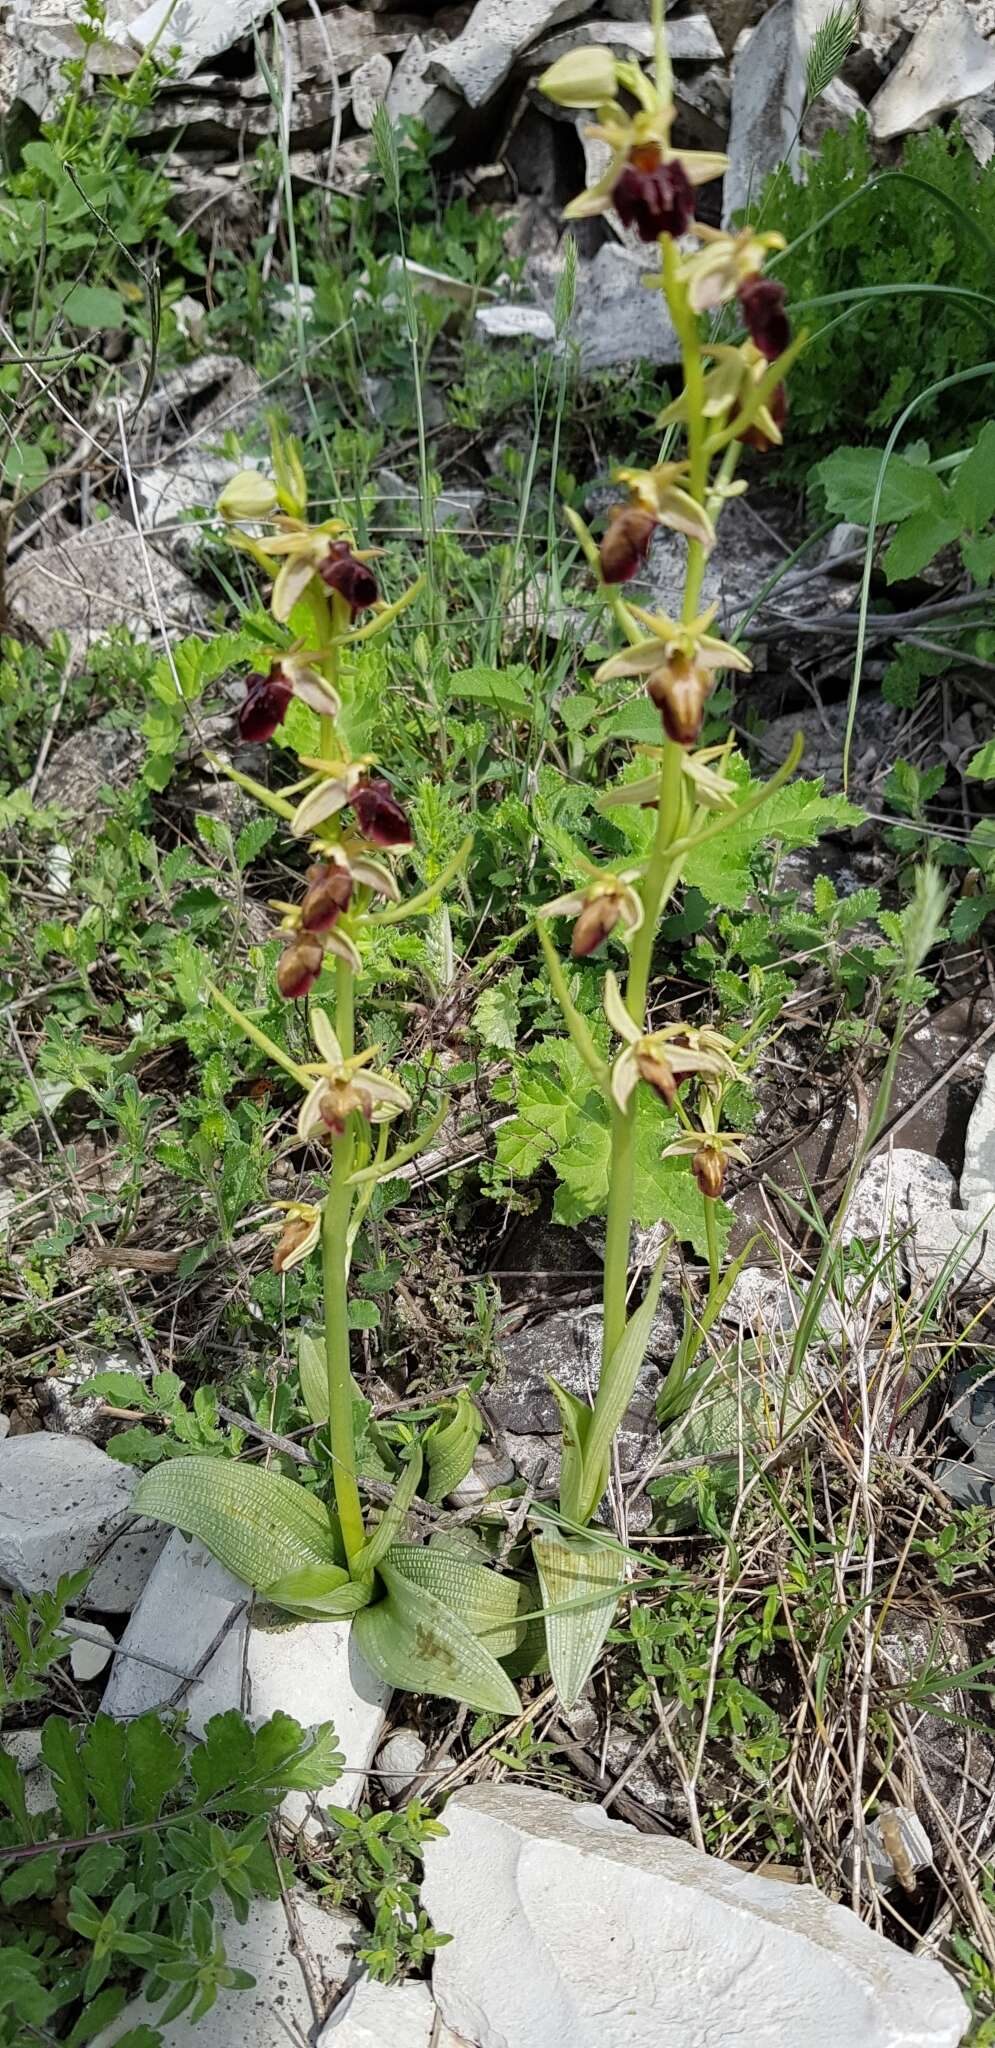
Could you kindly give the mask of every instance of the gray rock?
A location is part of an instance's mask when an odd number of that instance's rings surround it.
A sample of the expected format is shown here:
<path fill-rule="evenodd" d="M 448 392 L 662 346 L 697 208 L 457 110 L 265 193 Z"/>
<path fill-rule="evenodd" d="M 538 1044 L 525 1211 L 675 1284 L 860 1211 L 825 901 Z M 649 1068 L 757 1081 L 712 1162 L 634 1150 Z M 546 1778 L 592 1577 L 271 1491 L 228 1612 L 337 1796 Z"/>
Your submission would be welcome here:
<path fill-rule="evenodd" d="M 112 2048 L 122 2035 L 142 2027 L 161 2026 L 163 2048 L 276 2048 L 290 2041 L 301 2042 L 312 2038 L 315 2002 L 322 2014 L 347 1978 L 363 1931 L 350 1913 L 323 1910 L 305 1890 L 294 1890 L 283 1900 L 254 1899 L 244 1925 L 239 1925 L 226 1905 L 216 1909 L 215 1920 L 223 1939 L 229 1965 L 249 1972 L 255 1979 L 254 1989 L 221 1989 L 209 2012 L 195 2024 L 187 2015 L 165 2024 L 157 2020 L 157 2008 L 140 1996 L 92 2040 L 91 2048 Z"/>
<path fill-rule="evenodd" d="M 545 40 L 529 53 L 527 61 L 530 72 L 545 69 L 576 48 L 593 45 L 609 45 L 620 57 L 633 56 L 644 65 L 652 61 L 654 54 L 654 30 L 642 12 L 628 20 L 586 20 Z M 703 13 L 668 20 L 668 47 L 672 63 L 708 63 L 722 59 L 722 48 L 710 19 Z M 589 121 L 595 117 L 589 113 L 585 118 Z"/>
<path fill-rule="evenodd" d="M 556 329 L 552 316 L 545 310 L 536 306 L 514 304 L 498 305 L 479 308 L 474 317 L 475 330 L 486 339 L 497 341 L 511 340 L 517 342 L 530 341 L 540 344 L 550 344 L 556 340 Z"/>
<path fill-rule="evenodd" d="M 883 141 L 931 126 L 942 114 L 958 108 L 963 102 L 988 91 L 995 83 L 995 45 L 978 31 L 975 22 L 962 0 L 940 0 L 918 29 L 903 57 L 872 102 L 868 114 L 875 139 Z"/>
<path fill-rule="evenodd" d="M 366 1775 L 381 1735 L 390 1692 L 360 1657 L 347 1622 L 302 1623 L 259 1602 L 199 1544 L 173 1531 L 118 1648 L 104 1703 L 105 1711 L 126 1719 L 167 1703 L 187 1710 L 191 1731 L 200 1735 L 212 1715 L 238 1707 L 256 1725 L 280 1710 L 307 1728 L 331 1719 L 345 1760 L 342 1779 L 317 1795 L 290 1794 L 283 1813 L 293 1827 L 303 1825 L 326 1797 L 338 1806 L 356 1805 L 365 1794 Z"/>
<path fill-rule="evenodd" d="M 46 644 L 57 630 L 67 634 L 73 668 L 82 664 L 91 643 L 123 624 L 139 639 L 149 638 L 159 627 L 139 537 L 133 526 L 116 513 L 67 539 L 23 552 L 8 577 L 9 631 Z M 154 555 L 153 560 L 157 597 L 168 629 L 180 635 L 197 621 L 201 600 L 194 584 L 176 567 Z"/>
<path fill-rule="evenodd" d="M 165 1530 L 131 1513 L 131 1497 L 138 1474 L 117 1463 L 84 1438 L 38 1433 L 5 1438 L 0 1444 L 0 1584 L 27 1592 L 54 1590 L 59 1577 L 91 1567 L 91 1576 L 78 1605 L 122 1614 L 133 1608 L 164 1542 Z"/>
<path fill-rule="evenodd" d="M 975 1661 L 961 1627 L 927 1612 L 891 1609 L 877 1639 L 881 1670 L 900 1701 L 907 1690 L 913 1694 L 907 1710 L 915 1761 L 945 1814 L 957 1815 L 958 1829 L 973 1840 L 981 1828 L 981 1838 L 975 1842 L 976 1852 L 984 1856 L 994 1835 L 990 1804 L 995 1786 L 995 1740 L 977 1725 L 978 1715 L 969 1692 L 950 1687 L 949 1677 L 969 1670 Z M 927 1830 L 936 1823 L 927 1800 L 916 1807 Z M 926 1704 L 931 1679 L 937 1680 L 934 1713 Z M 915 1772 L 909 1789 L 916 1800 Z"/>
<path fill-rule="evenodd" d="M 460 95 L 471 108 L 479 109 L 493 97 L 508 76 L 517 56 L 543 33 L 584 13 L 589 0 L 503 0 L 499 7 L 491 0 L 478 0 L 462 33 L 432 59 L 432 73 L 446 88 Z"/>
<path fill-rule="evenodd" d="M 503 1380 L 488 1390 L 487 1408 L 500 1427 L 518 1434 L 557 1436 L 560 1428 L 559 1410 L 548 1383 L 553 1376 L 567 1391 L 584 1400 L 592 1400 L 598 1384 L 603 1323 L 600 1308 L 572 1312 L 562 1311 L 501 1340 L 500 1349 L 505 1369 Z M 622 1430 L 642 1440 L 656 1429 L 655 1400 L 661 1381 L 661 1363 L 669 1363 L 678 1334 L 673 1312 L 664 1305 L 654 1321 L 649 1347 Z"/>
<path fill-rule="evenodd" d="M 377 1754 L 376 1770 L 379 1787 L 385 1798 L 392 1800 L 401 1798 L 423 1770 L 428 1754 L 428 1746 L 415 1729 L 401 1727 L 393 1730 Z"/>
<path fill-rule="evenodd" d="M 956 1191 L 953 1175 L 941 1161 L 918 1150 L 897 1148 L 874 1159 L 860 1177 L 843 1226 L 842 1243 L 846 1246 L 857 1240 L 876 1246 L 880 1241 L 886 1251 L 891 1244 L 904 1240 L 926 1213 L 950 1205 Z"/>
<path fill-rule="evenodd" d="M 718 602 L 722 620 L 729 626 L 751 604 L 761 586 L 784 563 L 787 551 L 742 497 L 726 503 L 716 528 L 716 543 L 706 563 L 702 602 Z M 687 542 L 667 528 L 660 527 L 654 537 L 646 566 L 631 587 L 639 602 L 678 617 L 683 594 Z M 772 594 L 772 603 L 788 604 L 782 587 Z M 811 591 L 806 589 L 804 602 L 811 608 Z"/>
<path fill-rule="evenodd" d="M 318 2037 L 317 2048 L 435 2048 L 436 2009 L 428 1984 L 414 1980 L 387 1985 L 363 1975 L 346 1992 Z"/>
<path fill-rule="evenodd" d="M 475 1453 L 471 1470 L 448 1497 L 450 1505 L 458 1509 L 475 1507 L 484 1503 L 495 1488 L 509 1484 L 514 1479 L 515 1469 L 511 1458 L 497 1453 L 490 1445 L 480 1445 Z"/>
<path fill-rule="evenodd" d="M 681 1840 L 648 1835 L 554 1794 L 507 1785 L 482 1785 L 455 1793 L 446 1810 L 447 1836 L 426 1846 L 422 1901 L 434 1922 L 454 1934 L 434 1959 L 433 1990 L 445 2019 L 485 2048 L 661 2048 L 661 2043 L 736 2042 L 738 2048 L 836 2048 L 841 2041 L 865 2048 L 955 2048 L 968 2027 L 968 2011 L 954 1979 L 939 1964 L 911 1957 L 809 1886 L 777 1885 L 702 1854 Z"/>
<path fill-rule="evenodd" d="M 647 288 L 641 280 L 651 272 L 648 254 L 640 255 L 607 241 L 593 259 L 578 263 L 577 296 L 567 338 L 579 349 L 580 368 L 585 372 L 635 363 L 675 365 L 680 362 L 680 347 L 661 293 Z"/>
<path fill-rule="evenodd" d="M 931 1838 L 912 1809 L 887 1806 L 865 1825 L 863 1850 L 864 1890 L 871 1891 L 868 1870 L 878 1888 L 888 1888 L 897 1882 L 912 1880 L 922 1870 L 931 1867 L 934 1859 Z M 853 1835 L 851 1830 L 840 1842 L 840 1856 L 845 1872 L 853 1872 Z"/>
<path fill-rule="evenodd" d="M 106 1402 L 103 1396 L 79 1397 L 81 1391 L 96 1374 L 111 1371 L 141 1374 L 142 1370 L 138 1354 L 128 1346 L 111 1348 L 81 1343 L 63 1362 L 60 1371 L 39 1382 L 38 1398 L 45 1411 L 47 1429 L 81 1437 L 103 1446 L 118 1426 L 106 1413 Z"/>
<path fill-rule="evenodd" d="M 154 0 L 130 25 L 130 37 L 143 51 L 155 42 L 162 57 L 171 56 L 173 67 L 172 76 L 179 80 L 189 79 L 202 64 L 226 51 L 245 37 L 270 13 L 269 0 L 183 0 L 179 6 L 172 6 L 172 0 Z"/>
<path fill-rule="evenodd" d="M 351 91 L 353 117 L 361 131 L 370 132 L 377 106 L 385 101 L 393 75 L 390 59 L 381 51 L 376 51 L 352 74 Z"/>
<path fill-rule="evenodd" d="M 995 92 L 989 92 L 962 102 L 958 115 L 962 131 L 978 164 L 983 167 L 987 166 L 995 155 Z"/>
<path fill-rule="evenodd" d="M 982 1210 L 961 1210 L 938 1208 L 922 1212 L 917 1219 L 910 1248 L 915 1270 L 928 1283 L 934 1282 L 947 1263 L 951 1262 L 949 1285 L 952 1289 L 967 1286 L 978 1288 L 995 1286 L 995 1221 L 989 1204 Z"/>
<path fill-rule="evenodd" d="M 784 159 L 790 148 L 798 115 L 793 122 L 784 103 L 789 70 L 798 62 L 793 30 L 792 0 L 778 0 L 738 48 L 732 74 L 731 124 L 727 148 L 730 163 L 724 178 L 722 215 L 724 223 L 730 223 L 735 213 L 754 205 L 766 175 Z"/>
<path fill-rule="evenodd" d="M 960 1184 L 960 1200 L 965 1208 L 982 1210 L 989 1205 L 995 1206 L 995 1055 L 987 1061 L 981 1088 L 966 1133 L 963 1169 Z"/>
<path fill-rule="evenodd" d="M 451 125 L 462 104 L 457 94 L 438 84 L 430 69 L 436 45 L 416 35 L 411 40 L 396 66 L 387 92 L 385 104 L 392 121 L 397 123 L 406 118 L 419 120 L 434 134 L 443 134 Z"/>

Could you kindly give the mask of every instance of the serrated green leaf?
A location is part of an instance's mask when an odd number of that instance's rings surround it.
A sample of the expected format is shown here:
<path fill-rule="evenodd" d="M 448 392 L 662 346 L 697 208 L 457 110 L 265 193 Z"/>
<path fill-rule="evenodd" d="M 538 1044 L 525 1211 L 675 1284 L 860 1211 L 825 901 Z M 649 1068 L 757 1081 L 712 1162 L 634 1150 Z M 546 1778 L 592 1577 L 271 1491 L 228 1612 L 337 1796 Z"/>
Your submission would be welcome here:
<path fill-rule="evenodd" d="M 590 1538 L 549 1533 L 538 1536 L 533 1540 L 533 1555 L 540 1580 L 546 1613 L 546 1637 L 552 1678 L 561 1704 L 568 1709 L 576 1703 L 592 1670 L 614 1616 L 623 1585 L 616 1551 Z"/>
<path fill-rule="evenodd" d="M 19 1767 L 12 1756 L 0 1747 L 0 1811 L 6 1811 L 12 1819 L 18 1840 L 25 1843 L 32 1841 L 32 1831 L 27 1809 L 24 1781 Z"/>
<path fill-rule="evenodd" d="M 534 691 L 537 679 L 526 666 L 518 665 L 501 670 L 478 665 L 450 678 L 449 693 L 452 698 L 476 702 L 499 713 L 517 718 L 529 716 L 531 711 L 530 698 L 526 693 L 525 683 Z"/>
<path fill-rule="evenodd" d="M 439 1419 L 426 1434 L 422 1442 L 428 1474 L 423 1489 L 425 1499 L 434 1504 L 442 1500 L 460 1484 L 472 1467 L 473 1458 L 482 1434 L 483 1419 L 464 1388 L 454 1402 L 446 1405 L 452 1410 L 448 1420 Z"/>
<path fill-rule="evenodd" d="M 79 1751 L 79 1733 L 61 1716 L 53 1715 L 46 1720 L 42 1731 L 41 1752 L 43 1760 L 51 1775 L 63 1831 L 70 1836 L 86 1835 L 91 1822 L 86 1773 Z"/>
<path fill-rule="evenodd" d="M 518 1618 L 528 1605 L 527 1590 L 519 1581 L 479 1564 L 461 1553 L 433 1543 L 426 1546 L 395 1546 L 388 1554 L 388 1563 L 402 1578 L 430 1593 L 468 1629 L 483 1640 L 493 1656 L 500 1659 L 512 1654 L 521 1644 L 525 1624 Z"/>
<path fill-rule="evenodd" d="M 357 1647 L 382 1678 L 399 1689 L 453 1699 L 484 1712 L 514 1716 L 519 1710 L 519 1700 L 512 1683 L 487 1647 L 429 1591 L 385 1560 L 379 1573 L 386 1589 L 384 1598 L 363 1609 L 352 1624 Z"/>
<path fill-rule="evenodd" d="M 168 1796 L 182 1781 L 185 1765 L 183 1746 L 169 1734 L 156 1713 L 146 1713 L 126 1724 L 126 1751 L 132 1788 L 129 1805 L 129 1820 L 148 1821 L 158 1817 Z"/>
<path fill-rule="evenodd" d="M 882 559 L 888 583 L 916 577 L 940 550 L 958 537 L 962 528 L 957 517 L 949 512 L 930 508 L 907 518 L 898 528 Z"/>
<path fill-rule="evenodd" d="M 162 1520 L 199 1538 L 235 1576 L 258 1590 L 304 1565 L 342 1563 L 337 1534 L 322 1503 L 300 1485 L 261 1468 L 205 1456 L 193 1456 L 159 1466 L 141 1481 L 133 1496 L 134 1511 Z"/>
<path fill-rule="evenodd" d="M 961 555 L 965 568 L 975 584 L 986 590 L 995 576 L 995 535 L 988 533 L 975 538 L 961 538 Z"/>
<path fill-rule="evenodd" d="M 105 286 L 76 283 L 71 289 L 62 303 L 61 312 L 68 321 L 81 328 L 103 330 L 119 329 L 124 323 L 125 313 L 124 301 L 118 293 Z"/>
<path fill-rule="evenodd" d="M 85 1770 L 87 1788 L 100 1819 L 109 1828 L 120 1828 L 124 1823 L 124 1805 L 127 1780 L 127 1755 L 125 1730 L 121 1723 L 104 1713 L 98 1713 L 87 1732 L 80 1751 Z"/>
<path fill-rule="evenodd" d="M 995 780 L 995 738 L 984 744 L 972 757 L 964 772 L 968 778 L 984 781 Z"/>
<path fill-rule="evenodd" d="M 829 514 L 865 526 L 870 520 L 883 451 L 870 448 L 842 447 L 815 465 L 814 474 L 822 485 Z M 892 455 L 886 468 L 878 513 L 879 524 L 890 524 L 908 519 L 911 515 L 942 507 L 945 493 L 939 479 L 933 472 L 912 464 L 904 456 Z"/>
<path fill-rule="evenodd" d="M 474 1008 L 472 1022 L 483 1043 L 498 1050 L 513 1051 L 517 1044 L 520 1016 L 519 995 L 523 976 L 520 967 L 511 970 L 494 986 L 484 990 Z"/>

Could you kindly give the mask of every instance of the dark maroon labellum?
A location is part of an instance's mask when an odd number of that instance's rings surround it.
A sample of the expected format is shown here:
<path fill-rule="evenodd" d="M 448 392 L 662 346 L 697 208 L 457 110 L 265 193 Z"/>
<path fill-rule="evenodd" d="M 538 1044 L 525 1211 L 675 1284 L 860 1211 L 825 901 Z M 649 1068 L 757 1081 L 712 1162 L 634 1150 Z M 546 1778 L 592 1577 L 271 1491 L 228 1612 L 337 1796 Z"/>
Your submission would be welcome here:
<path fill-rule="evenodd" d="M 344 541 L 330 544 L 328 553 L 318 567 L 318 572 L 327 587 L 345 599 L 355 613 L 375 603 L 379 594 L 376 579 L 367 565 L 358 561 Z"/>
<path fill-rule="evenodd" d="M 301 924 L 306 932 L 321 933 L 331 929 L 343 911 L 349 907 L 353 889 L 352 877 L 348 869 L 335 863 L 320 864 L 309 872 L 309 886 L 300 905 Z"/>
<path fill-rule="evenodd" d="M 639 570 L 646 558 L 657 522 L 652 514 L 635 505 L 621 505 L 613 508 L 607 528 L 599 547 L 600 572 L 604 583 L 613 584 L 630 580 Z"/>
<path fill-rule="evenodd" d="M 785 306 L 785 287 L 777 281 L 755 275 L 748 278 L 738 287 L 737 299 L 744 323 L 754 344 L 771 363 L 788 348 L 791 338 L 791 330 Z"/>
<path fill-rule="evenodd" d="M 246 695 L 238 714 L 239 732 L 243 741 L 251 743 L 265 742 L 271 738 L 284 718 L 293 693 L 291 685 L 278 664 L 274 664 L 267 674 L 251 673 L 245 679 Z"/>
<path fill-rule="evenodd" d="M 393 795 L 387 782 L 379 778 L 374 778 L 356 790 L 352 800 L 355 819 L 360 832 L 370 843 L 385 848 L 408 846 L 411 842 L 411 830 L 404 811 Z"/>
<path fill-rule="evenodd" d="M 282 955 L 277 967 L 276 979 L 280 994 L 287 1000 L 295 1000 L 306 995 L 314 985 L 321 971 L 325 951 L 316 937 L 306 933 L 295 939 Z"/>
<path fill-rule="evenodd" d="M 679 160 L 662 161 L 656 144 L 634 148 L 613 187 L 612 196 L 613 205 L 623 225 L 635 228 L 641 240 L 652 242 L 664 233 L 676 238 L 687 231 L 694 217 L 694 190 Z"/>

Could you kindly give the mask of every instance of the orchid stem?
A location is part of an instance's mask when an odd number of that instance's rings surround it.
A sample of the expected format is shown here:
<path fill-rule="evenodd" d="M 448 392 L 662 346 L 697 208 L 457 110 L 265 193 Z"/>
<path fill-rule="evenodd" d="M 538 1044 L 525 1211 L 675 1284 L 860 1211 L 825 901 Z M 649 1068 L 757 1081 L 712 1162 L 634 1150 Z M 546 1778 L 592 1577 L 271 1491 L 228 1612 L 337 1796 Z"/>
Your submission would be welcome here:
<path fill-rule="evenodd" d="M 326 1370 L 334 1497 L 348 1563 L 351 1571 L 365 1543 L 365 1529 L 357 1481 L 348 1323 L 348 1236 L 353 1197 L 349 1182 L 353 1165 L 355 1146 L 351 1118 L 344 1133 L 332 1141 L 332 1168 L 322 1216 L 322 1249 Z M 347 962 L 336 961 L 336 1033 L 346 1059 L 352 1055 L 354 1040 L 354 979 Z"/>

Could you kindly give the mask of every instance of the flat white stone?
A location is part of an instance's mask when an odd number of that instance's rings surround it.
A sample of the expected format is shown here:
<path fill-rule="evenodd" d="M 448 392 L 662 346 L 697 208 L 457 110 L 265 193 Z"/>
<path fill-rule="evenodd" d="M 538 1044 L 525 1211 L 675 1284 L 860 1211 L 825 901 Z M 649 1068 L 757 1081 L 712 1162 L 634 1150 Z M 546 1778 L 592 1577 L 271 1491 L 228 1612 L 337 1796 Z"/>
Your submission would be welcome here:
<path fill-rule="evenodd" d="M 903 57 L 870 104 L 869 117 L 873 135 L 881 141 L 929 127 L 941 114 L 957 108 L 963 102 L 986 92 L 995 82 L 995 45 L 980 33 L 962 0 L 940 0 L 917 30 Z"/>
<path fill-rule="evenodd" d="M 281 1900 L 256 1899 L 242 1927 L 226 1907 L 215 1902 L 215 1923 L 223 1938 L 228 1961 L 233 1967 L 249 1971 L 256 1980 L 255 1989 L 221 1990 L 209 2012 L 194 2025 L 185 2015 L 161 2028 L 164 2048 L 286 2048 L 286 2044 L 308 2041 L 349 1972 L 362 1930 L 351 1914 L 324 1911 L 303 1891 L 291 1892 L 289 1914 Z M 141 2026 L 156 2026 L 156 2008 L 139 1996 L 107 2027 L 94 2038 L 90 2048 L 111 2048 L 126 2033 Z"/>
<path fill-rule="evenodd" d="M 318 2038 L 317 2048 L 435 2048 L 434 2029 L 436 2010 L 428 1984 L 412 1980 L 400 1984 L 386 1985 L 364 1975 L 347 1992 L 335 2009 Z"/>
<path fill-rule="evenodd" d="M 500 305 L 480 307 L 475 315 L 475 327 L 485 338 L 493 340 L 533 340 L 540 343 L 552 343 L 556 337 L 555 323 L 551 315 L 540 307 L 514 304 Z"/>
<path fill-rule="evenodd" d="M 986 1064 L 981 1088 L 969 1121 L 966 1137 L 963 1168 L 960 1184 L 960 1200 L 964 1207 L 982 1209 L 987 1205 L 995 1205 L 995 1055 Z"/>
<path fill-rule="evenodd" d="M 944 2048 L 956 2048 L 968 2028 L 969 2013 L 953 1978 L 936 1962 L 911 1957 L 809 1886 L 780 1885 L 740 1871 L 673 1838 L 649 1836 L 549 1792 L 483 1784 L 455 1794 L 446 1809 L 447 1836 L 426 1846 L 422 1901 L 434 1924 L 455 1937 L 434 1957 L 433 1992 L 446 2021 L 483 2048 L 730 2048 Z"/>
<path fill-rule="evenodd" d="M 52 1591 L 60 1577 L 91 1567 L 91 1577 L 78 1605 L 115 1613 L 128 1612 L 136 1602 L 166 1537 L 163 1528 L 131 1513 L 131 1496 L 138 1475 L 83 1438 L 40 1433 L 5 1438 L 0 1444 L 0 1583 L 25 1592 Z"/>
<path fill-rule="evenodd" d="M 384 1797 L 388 1799 L 399 1798 L 419 1775 L 425 1763 L 428 1753 L 427 1745 L 417 1731 L 408 1727 L 394 1730 L 380 1749 L 376 1761 L 378 1786 Z"/>
<path fill-rule="evenodd" d="M 472 109 L 480 108 L 496 93 L 510 73 L 516 57 L 544 32 L 574 19 L 585 11 L 587 0 L 500 0 L 478 0 L 461 34 L 433 57 L 431 67 L 434 76 L 448 89 L 459 94 Z"/>
<path fill-rule="evenodd" d="M 187 80 L 202 64 L 226 51 L 245 36 L 250 36 L 254 26 L 272 12 L 270 0 L 181 0 L 181 5 L 174 5 L 172 0 L 153 0 L 151 4 L 130 24 L 129 35 L 143 50 L 155 41 L 159 56 L 165 60 L 177 45 L 179 52 L 172 75 L 175 80 Z"/>
<path fill-rule="evenodd" d="M 251 1591 L 228 1573 L 200 1543 L 173 1532 L 118 1648 L 112 1677 L 104 1697 L 105 1710 L 124 1720 L 167 1703 L 188 1710 L 190 1731 L 200 1736 L 212 1715 L 238 1707 L 255 1726 L 282 1710 L 308 1729 L 331 1720 L 345 1761 L 341 1779 L 315 1796 L 315 1803 L 352 1807 L 364 1797 L 368 1770 L 382 1733 L 390 1691 L 362 1659 L 346 1622 L 304 1623 L 252 1600 Z M 291 1825 L 300 1826 L 311 1812 L 311 1796 L 293 1792 L 284 1803 L 283 1814 Z"/>
<path fill-rule="evenodd" d="M 875 1246 L 880 1242 L 885 1250 L 905 1236 L 924 1212 L 951 1204 L 957 1189 L 952 1173 L 939 1159 L 918 1150 L 897 1148 L 874 1159 L 860 1177 L 844 1223 L 842 1241 L 845 1246 L 857 1239 Z"/>

